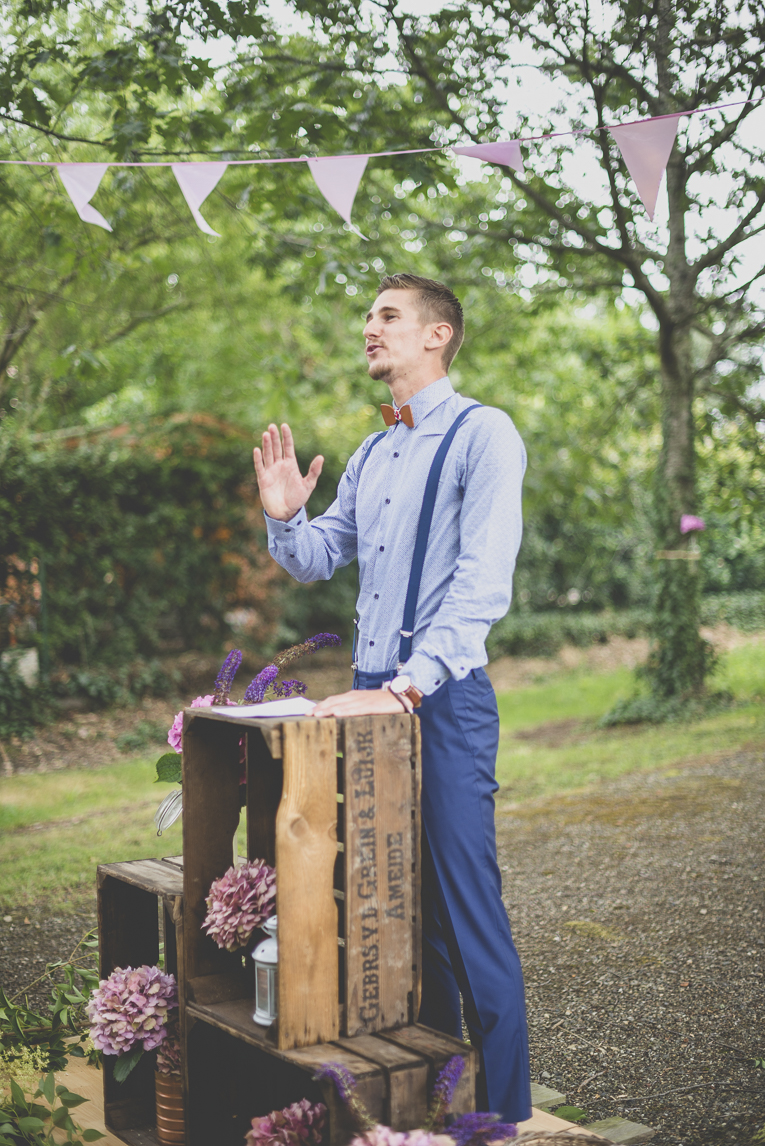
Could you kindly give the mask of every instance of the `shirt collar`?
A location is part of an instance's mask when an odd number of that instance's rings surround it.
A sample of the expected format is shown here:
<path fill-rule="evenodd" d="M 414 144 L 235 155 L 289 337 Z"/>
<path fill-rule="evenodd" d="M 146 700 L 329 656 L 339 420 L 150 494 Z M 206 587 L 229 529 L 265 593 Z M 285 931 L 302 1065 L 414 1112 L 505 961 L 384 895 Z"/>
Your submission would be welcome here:
<path fill-rule="evenodd" d="M 448 376 L 443 376 L 416 393 L 406 404 L 411 407 L 415 428 L 438 406 L 455 393 Z"/>

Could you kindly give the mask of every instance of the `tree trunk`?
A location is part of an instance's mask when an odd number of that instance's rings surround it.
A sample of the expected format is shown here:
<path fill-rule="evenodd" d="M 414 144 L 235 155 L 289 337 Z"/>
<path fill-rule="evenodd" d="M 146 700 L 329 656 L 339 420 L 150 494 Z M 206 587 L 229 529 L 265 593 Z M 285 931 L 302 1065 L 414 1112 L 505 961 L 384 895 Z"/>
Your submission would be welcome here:
<path fill-rule="evenodd" d="M 699 561 L 685 556 L 694 552 L 693 535 L 680 533 L 681 515 L 697 513 L 696 496 L 693 406 L 694 389 L 689 328 L 668 324 L 659 333 L 662 379 L 662 421 L 663 443 L 656 474 L 655 499 L 656 533 L 659 546 L 654 613 L 654 634 L 656 645 L 649 668 L 652 689 L 658 700 L 688 696 L 702 690 L 708 662 L 708 646 L 699 633 L 700 609 Z"/>

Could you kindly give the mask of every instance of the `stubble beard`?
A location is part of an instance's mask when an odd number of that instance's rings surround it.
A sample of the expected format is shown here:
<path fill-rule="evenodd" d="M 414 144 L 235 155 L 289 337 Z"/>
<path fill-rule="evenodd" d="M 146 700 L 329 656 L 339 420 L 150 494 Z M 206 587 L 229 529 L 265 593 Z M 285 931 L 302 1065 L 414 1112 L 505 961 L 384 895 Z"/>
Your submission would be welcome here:
<path fill-rule="evenodd" d="M 392 364 L 383 362 L 369 362 L 368 374 L 374 381 L 384 381 L 390 385 L 393 369 Z"/>

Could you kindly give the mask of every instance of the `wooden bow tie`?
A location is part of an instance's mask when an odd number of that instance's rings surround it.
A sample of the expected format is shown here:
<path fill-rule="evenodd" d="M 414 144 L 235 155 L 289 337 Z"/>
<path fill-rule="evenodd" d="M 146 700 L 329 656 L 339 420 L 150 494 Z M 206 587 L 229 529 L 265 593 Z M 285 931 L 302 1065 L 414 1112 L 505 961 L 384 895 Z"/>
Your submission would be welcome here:
<path fill-rule="evenodd" d="M 405 405 L 398 409 L 386 404 L 381 404 L 381 411 L 385 424 L 389 427 L 393 426 L 398 422 L 402 422 L 410 428 L 414 428 L 414 421 L 411 409 L 409 405 Z"/>

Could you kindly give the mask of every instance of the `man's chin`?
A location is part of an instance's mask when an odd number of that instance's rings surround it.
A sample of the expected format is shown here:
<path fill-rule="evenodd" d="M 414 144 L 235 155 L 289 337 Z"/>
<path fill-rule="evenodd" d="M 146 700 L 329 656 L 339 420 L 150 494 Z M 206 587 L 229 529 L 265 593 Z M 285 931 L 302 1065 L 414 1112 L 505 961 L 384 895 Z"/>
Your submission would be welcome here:
<path fill-rule="evenodd" d="M 389 363 L 370 361 L 368 370 L 369 376 L 374 380 L 388 381 L 391 375 L 392 368 Z"/>

